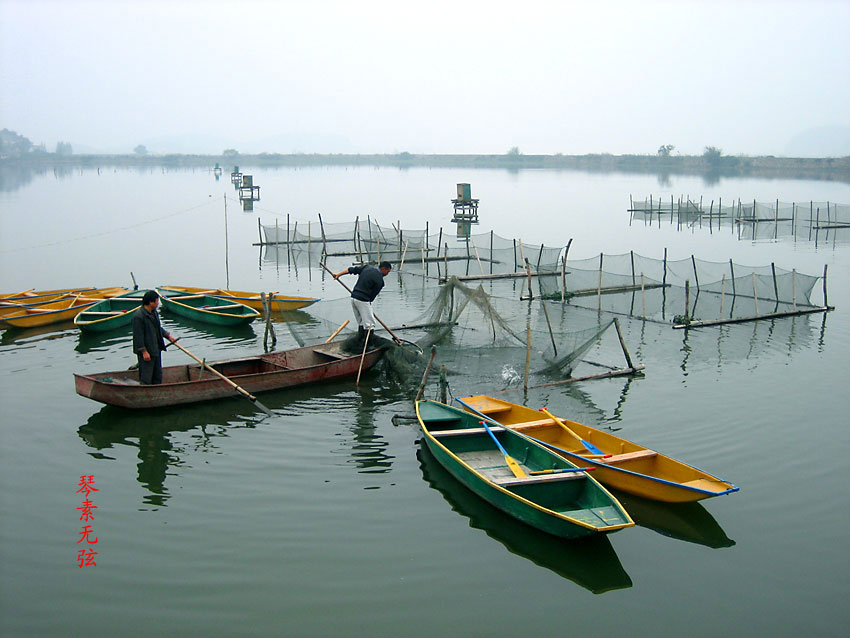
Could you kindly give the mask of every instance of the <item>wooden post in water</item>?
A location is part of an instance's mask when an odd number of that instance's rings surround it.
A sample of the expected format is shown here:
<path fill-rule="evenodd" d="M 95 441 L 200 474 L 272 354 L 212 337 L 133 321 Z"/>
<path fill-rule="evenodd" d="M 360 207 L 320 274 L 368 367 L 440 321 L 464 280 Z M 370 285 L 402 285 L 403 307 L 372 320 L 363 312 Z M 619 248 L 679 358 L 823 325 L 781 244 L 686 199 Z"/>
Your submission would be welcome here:
<path fill-rule="evenodd" d="M 259 242 L 262 246 L 263 242 L 264 244 L 263 240 L 262 225 L 260 220 L 258 216 L 257 223 L 258 221 L 258 228 Z M 226 201 L 226 195 L 225 197 L 225 203 Z"/>
<path fill-rule="evenodd" d="M 440 371 L 439 381 L 440 389 L 440 401 L 445 404 L 447 404 L 447 394 L 448 386 L 446 366 L 441 364 Z"/>
<path fill-rule="evenodd" d="M 695 259 L 694 255 L 692 253 L 692 263 L 695 280 L 697 291 L 699 291 L 699 283 Z"/>
<path fill-rule="evenodd" d="M 615 317 L 613 320 L 618 336 L 618 338 L 626 360 L 628 368 L 634 368 L 630 355 L 625 343 L 621 330 L 618 318 Z"/>
<path fill-rule="evenodd" d="M 734 298 L 736 295 L 736 289 L 734 272 L 734 268 L 732 259 L 730 258 L 729 262 L 730 266 L 730 270 L 732 287 L 732 292 Z"/>
<path fill-rule="evenodd" d="M 529 303 L 533 298 L 532 279 L 531 275 L 530 264 L 526 258 L 525 260 L 525 266 L 527 274 L 529 291 Z"/>
<path fill-rule="evenodd" d="M 685 284 L 685 322 L 683 323 L 688 323 L 689 315 L 689 303 L 690 285 L 689 280 L 686 279 Z"/>
<path fill-rule="evenodd" d="M 495 231 L 491 230 L 490 235 L 490 253 L 489 257 L 490 259 L 489 268 L 490 274 L 493 274 L 493 261 L 494 263 L 493 246 L 494 232 Z"/>
<path fill-rule="evenodd" d="M 641 272 L 641 287 L 642 309 L 642 317 L 646 319 L 646 312 L 645 289 L 645 279 L 644 274 L 645 273 Z"/>
<path fill-rule="evenodd" d="M 598 306 L 597 310 L 601 313 L 601 292 L 603 272 L 603 253 L 600 253 L 600 257 L 598 279 L 597 298 Z"/>
<path fill-rule="evenodd" d="M 792 269 L 792 295 L 793 311 L 797 311 L 796 296 L 796 269 Z"/>
<path fill-rule="evenodd" d="M 530 315 L 527 324 L 527 338 L 526 359 L 524 381 L 524 389 L 527 390 L 529 382 L 530 363 L 531 347 L 531 332 Z"/>
<path fill-rule="evenodd" d="M 755 308 L 755 315 L 757 316 L 759 315 L 758 304 L 757 283 L 757 280 L 755 272 L 752 273 L 753 288 L 753 292 Z"/>
<path fill-rule="evenodd" d="M 405 259 L 408 246 L 408 240 L 405 240 L 403 252 L 401 256 L 400 263 L 398 271 L 401 272 L 403 268 L 403 266 Z"/>
<path fill-rule="evenodd" d="M 635 268 L 634 263 L 634 252 L 632 249 L 630 252 L 631 269 L 632 281 L 632 286 L 635 286 L 636 284 Z"/>
<path fill-rule="evenodd" d="M 323 221 L 320 213 L 318 213 L 318 217 L 320 224 L 320 228 L 322 240 L 323 248 L 323 253 L 327 254 L 327 244 L 326 237 L 323 225 Z"/>
<path fill-rule="evenodd" d="M 775 299 L 778 304 L 779 300 L 778 285 L 777 280 L 775 264 L 774 262 L 771 262 L 772 273 L 774 288 L 775 295 Z"/>
<path fill-rule="evenodd" d="M 431 349 L 431 354 L 423 375 L 423 377 L 418 390 L 414 401 L 416 402 L 420 400 L 425 388 L 428 376 L 434 360 L 436 353 L 436 346 L 432 344 Z"/>
<path fill-rule="evenodd" d="M 224 197 L 224 211 L 225 233 L 225 255 L 226 277 L 226 285 L 229 289 L 229 258 L 228 233 L 227 210 L 227 204 L 226 206 L 227 199 L 225 194 Z"/>
<path fill-rule="evenodd" d="M 824 267 L 823 284 L 823 289 L 824 307 L 828 308 L 827 291 L 827 263 Z"/>
<path fill-rule="evenodd" d="M 667 249 L 666 246 L 664 250 L 663 265 L 663 272 L 662 285 L 662 289 L 666 289 L 667 266 Z"/>
<path fill-rule="evenodd" d="M 721 287 L 720 310 L 720 316 L 723 316 L 724 307 L 725 289 L 725 285 L 726 277 L 724 272 L 721 281 Z"/>
<path fill-rule="evenodd" d="M 562 265 L 561 277 L 562 281 L 562 291 L 561 298 L 562 304 L 565 300 L 567 288 L 566 283 L 566 266 L 568 254 L 571 244 L 573 238 L 570 238 L 567 245 L 566 244 Z"/>

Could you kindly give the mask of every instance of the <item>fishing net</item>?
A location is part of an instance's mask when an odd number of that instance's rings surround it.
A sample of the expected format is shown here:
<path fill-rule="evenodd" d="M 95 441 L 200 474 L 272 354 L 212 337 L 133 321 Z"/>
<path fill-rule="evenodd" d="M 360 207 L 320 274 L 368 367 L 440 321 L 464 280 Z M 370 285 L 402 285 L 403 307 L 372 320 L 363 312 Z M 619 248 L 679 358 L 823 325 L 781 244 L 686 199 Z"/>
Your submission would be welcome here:
<path fill-rule="evenodd" d="M 473 286 L 480 281 L 505 283 L 499 294 L 527 299 L 553 301 L 561 304 L 667 323 L 676 323 L 683 318 L 712 321 L 737 320 L 823 308 L 826 296 L 812 299 L 823 277 L 780 268 L 774 265 L 754 266 L 690 258 L 674 260 L 630 253 L 617 255 L 605 254 L 585 259 L 569 259 L 569 247 L 537 246 L 489 233 L 474 234 L 467 238 L 421 229 L 403 229 L 398 225 L 383 226 L 370 219 L 351 223 L 319 224 L 306 222 L 261 226 L 267 242 L 264 246 L 263 259 L 278 265 L 314 267 L 326 259 L 371 263 L 387 260 L 408 280 L 443 284 L 456 277 L 459 281 L 444 289 L 441 295 L 456 293 L 476 305 L 472 288 L 459 289 L 457 283 Z M 845 207 L 824 203 L 830 224 L 844 223 L 848 213 Z M 791 204 L 796 219 L 806 219 L 818 225 L 817 203 L 811 202 L 807 218 L 798 204 Z M 521 318 L 513 317 L 500 327 L 506 333 L 523 331 Z M 745 219 L 746 206 L 738 201 L 732 211 L 719 206 L 720 212 Z M 685 202 L 686 214 L 700 215 L 704 203 Z M 482 310 L 483 302 L 478 304 L 484 325 L 498 323 L 490 311 Z M 765 214 L 765 205 L 752 203 L 749 212 L 752 219 Z M 785 215 L 783 204 L 776 203 L 772 216 Z M 498 308 L 497 313 L 504 318 L 512 315 Z"/>
<path fill-rule="evenodd" d="M 612 319 L 600 319 L 596 313 L 565 312 L 565 307 L 549 302 L 529 302 L 488 294 L 481 285 L 470 286 L 452 277 L 445 285 L 419 288 L 399 287 L 383 291 L 375 303 L 375 312 L 403 342 L 400 346 L 386 339 L 387 333 L 379 327 L 372 339 L 382 338 L 386 351 L 380 370 L 393 381 L 415 392 L 422 380 L 433 348 L 434 357 L 430 369 L 428 387 L 435 390 L 442 374 L 444 380 L 461 379 L 464 392 L 476 388 L 489 391 L 567 378 L 586 351 L 593 346 L 612 323 Z M 312 321 L 288 325 L 300 341 L 315 342 L 328 336 L 351 315 L 350 301 L 346 298 L 320 302 L 311 306 Z M 348 326 L 340 336 L 349 352 L 360 353 L 363 343 Z"/>

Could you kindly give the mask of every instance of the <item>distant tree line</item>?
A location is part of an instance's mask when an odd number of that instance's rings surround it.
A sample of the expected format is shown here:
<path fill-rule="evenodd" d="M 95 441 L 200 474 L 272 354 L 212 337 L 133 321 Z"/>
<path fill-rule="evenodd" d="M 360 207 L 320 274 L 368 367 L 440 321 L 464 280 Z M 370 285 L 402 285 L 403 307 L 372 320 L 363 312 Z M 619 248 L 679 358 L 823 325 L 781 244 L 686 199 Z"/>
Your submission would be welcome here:
<path fill-rule="evenodd" d="M 0 133 L 0 158 L 17 158 L 32 155 L 49 155 L 44 144 L 34 145 L 31 140 L 26 137 L 21 135 L 14 131 L 4 128 Z M 61 141 L 57 143 L 55 150 L 55 155 L 67 156 L 73 154 L 72 145 L 67 142 Z"/>

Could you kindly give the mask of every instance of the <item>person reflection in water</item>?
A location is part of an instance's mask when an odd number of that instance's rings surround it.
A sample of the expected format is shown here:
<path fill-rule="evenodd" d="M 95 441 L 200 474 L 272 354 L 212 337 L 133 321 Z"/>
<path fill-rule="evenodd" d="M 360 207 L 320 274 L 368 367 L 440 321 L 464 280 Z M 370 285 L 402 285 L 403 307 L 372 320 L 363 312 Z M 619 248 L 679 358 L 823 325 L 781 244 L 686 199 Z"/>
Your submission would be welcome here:
<path fill-rule="evenodd" d="M 134 313 L 132 321 L 133 333 L 133 350 L 137 354 L 140 383 L 146 385 L 162 384 L 162 373 L 161 352 L 166 349 L 165 338 L 172 343 L 178 341 L 175 337 L 162 329 L 157 311 L 160 301 L 160 297 L 156 291 L 150 290 L 143 295 L 142 304 Z"/>

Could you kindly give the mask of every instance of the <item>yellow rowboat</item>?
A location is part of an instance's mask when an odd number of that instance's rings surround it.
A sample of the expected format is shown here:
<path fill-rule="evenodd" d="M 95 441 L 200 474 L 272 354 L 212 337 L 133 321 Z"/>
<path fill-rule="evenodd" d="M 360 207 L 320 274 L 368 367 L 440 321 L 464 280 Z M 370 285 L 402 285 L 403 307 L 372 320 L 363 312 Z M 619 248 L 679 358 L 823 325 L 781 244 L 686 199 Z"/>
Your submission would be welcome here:
<path fill-rule="evenodd" d="M 180 286 L 163 286 L 158 289 L 164 291 L 172 291 L 195 294 L 201 294 L 218 297 L 242 304 L 254 309 L 262 311 L 262 304 L 261 293 L 255 292 Z M 274 292 L 272 311 L 288 311 L 306 307 L 321 300 L 318 298 L 287 296 Z"/>
<path fill-rule="evenodd" d="M 0 316 L 0 328 L 27 328 L 47 325 L 71 320 L 84 309 L 104 299 L 129 292 L 126 288 L 112 288 L 86 292 L 86 296 L 76 295 L 50 302 L 33 306 L 23 306 L 13 312 Z"/>
<path fill-rule="evenodd" d="M 600 430 L 570 420 L 551 418 L 540 411 L 489 396 L 479 395 L 457 399 L 468 411 L 484 415 L 501 424 L 540 441 L 571 461 L 589 464 L 595 468 L 594 476 L 599 482 L 631 494 L 658 501 L 675 503 L 692 502 L 737 491 L 739 488 L 708 473 L 650 449 Z M 598 453 L 591 453 L 590 449 L 598 449 Z"/>
<path fill-rule="evenodd" d="M 48 297 L 56 298 L 60 296 L 73 293 L 82 293 L 86 291 L 94 290 L 94 287 L 79 287 L 77 288 L 60 289 L 52 290 L 38 291 L 31 289 L 17 293 L 5 294 L 0 295 L 0 301 L 10 301 L 23 302 L 30 300 L 46 301 Z"/>

